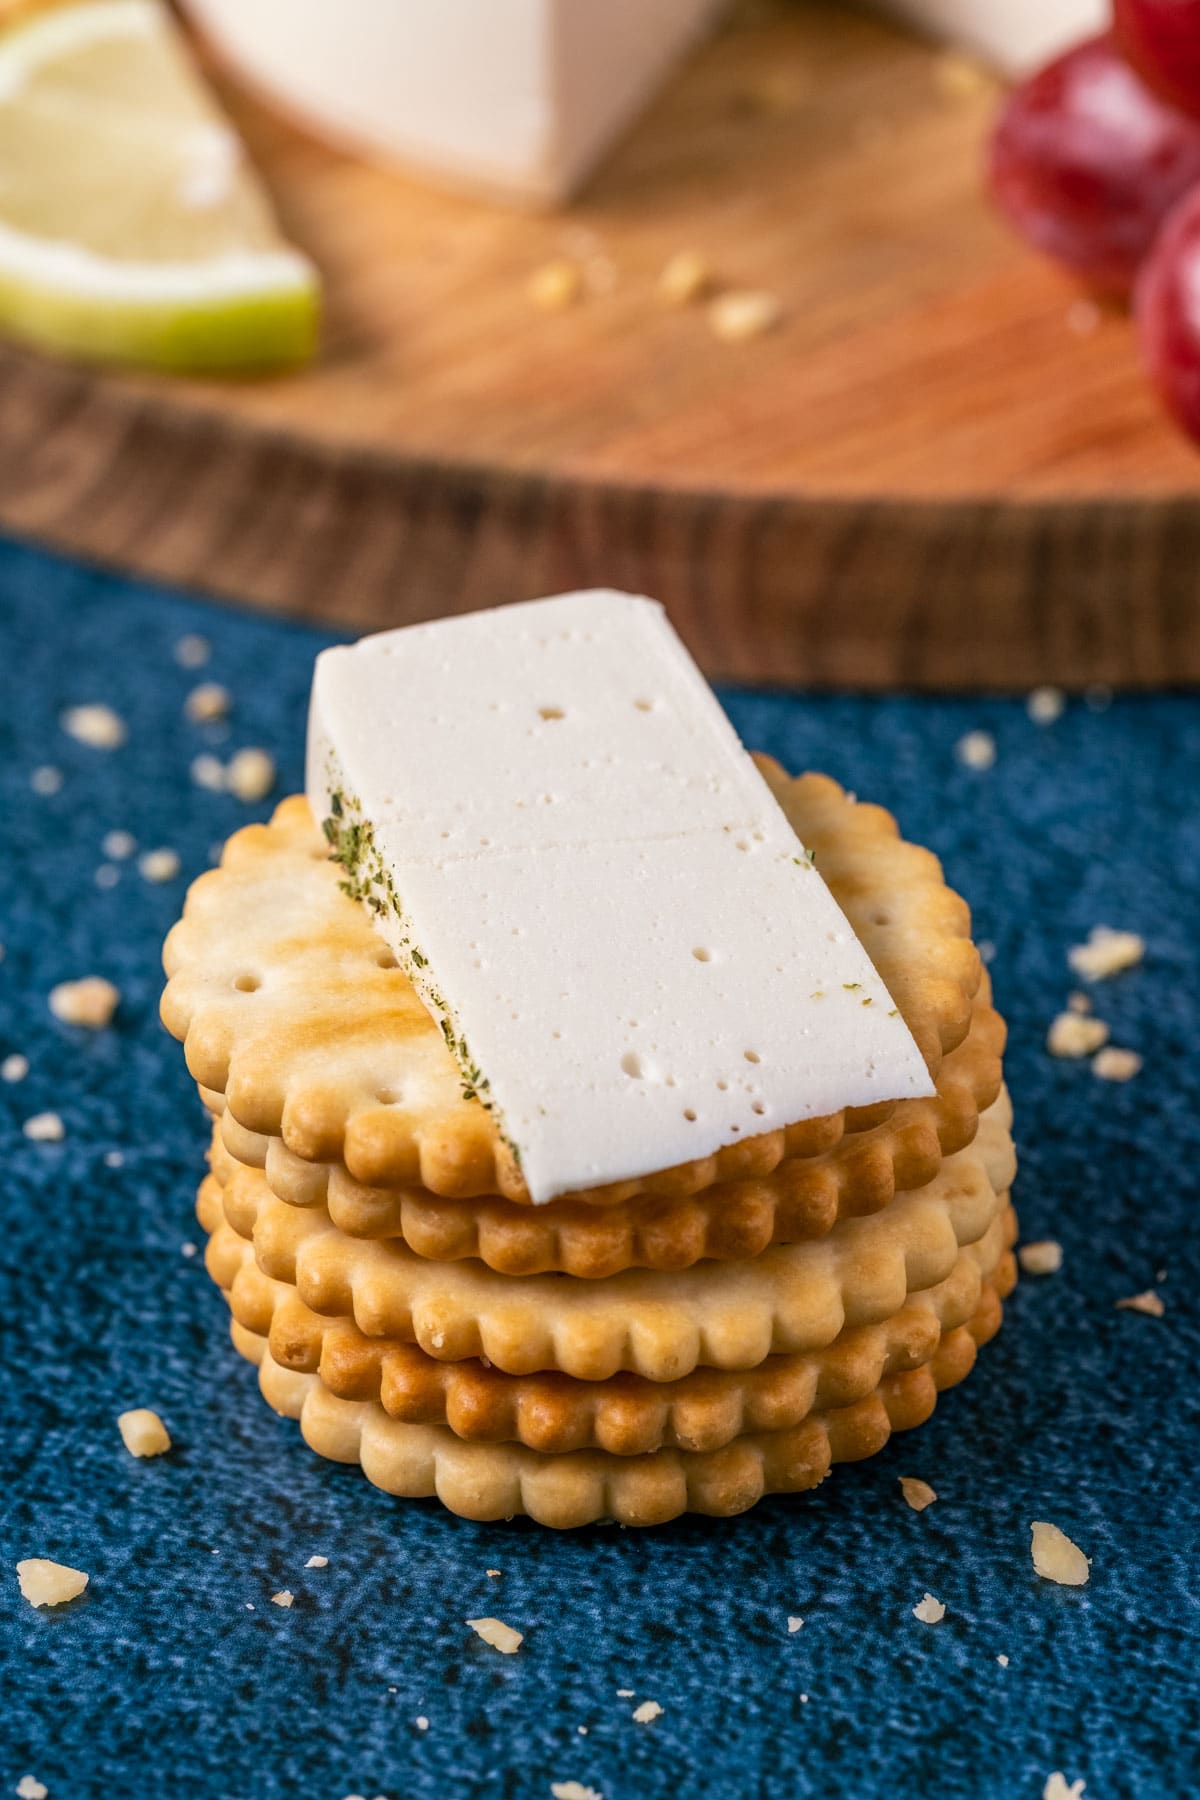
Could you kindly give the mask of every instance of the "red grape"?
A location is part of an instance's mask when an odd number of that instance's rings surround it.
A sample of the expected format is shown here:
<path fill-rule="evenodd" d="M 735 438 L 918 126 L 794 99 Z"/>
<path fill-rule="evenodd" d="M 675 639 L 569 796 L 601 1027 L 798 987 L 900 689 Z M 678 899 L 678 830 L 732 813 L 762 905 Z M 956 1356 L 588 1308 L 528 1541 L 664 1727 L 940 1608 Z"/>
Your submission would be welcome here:
<path fill-rule="evenodd" d="M 1088 40 L 1052 62 L 1015 89 L 1003 107 L 991 144 L 990 183 L 994 199 L 1017 231 L 1039 249 L 1069 267 L 1094 288 L 1121 295 L 1128 294 L 1139 266 L 1168 210 L 1200 179 L 1200 123 L 1162 102 L 1121 59 L 1110 36 Z"/>
<path fill-rule="evenodd" d="M 1113 25 L 1120 51 L 1155 90 L 1174 104 L 1193 113 L 1200 113 L 1200 0 L 1113 0 Z"/>
<path fill-rule="evenodd" d="M 1140 273 L 1136 287 L 1135 314 L 1144 359 L 1151 377 L 1171 411 L 1190 436 L 1200 439 L 1200 188 L 1185 198 L 1170 215 Z"/>

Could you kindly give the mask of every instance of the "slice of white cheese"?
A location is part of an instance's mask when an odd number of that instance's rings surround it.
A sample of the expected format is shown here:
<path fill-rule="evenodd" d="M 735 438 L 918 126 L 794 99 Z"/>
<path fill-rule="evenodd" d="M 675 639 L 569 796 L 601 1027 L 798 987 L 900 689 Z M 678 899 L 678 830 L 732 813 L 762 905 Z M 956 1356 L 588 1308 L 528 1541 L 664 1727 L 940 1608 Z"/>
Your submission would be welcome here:
<path fill-rule="evenodd" d="M 713 23 L 725 0 L 187 0 L 187 8 L 216 46 L 264 92 L 329 136 L 455 185 L 536 204 L 559 202 L 574 190 L 649 101 L 672 68 Z"/>
<path fill-rule="evenodd" d="M 380 634 L 318 657 L 309 726 L 308 799 L 347 868 L 347 877 L 447 1035 L 468 1084 L 490 1108 L 515 1151 L 533 1200 L 663 1169 L 764 1131 L 845 1107 L 933 1092 L 924 1061 L 882 982 L 687 652 L 655 602 L 595 591 Z"/>

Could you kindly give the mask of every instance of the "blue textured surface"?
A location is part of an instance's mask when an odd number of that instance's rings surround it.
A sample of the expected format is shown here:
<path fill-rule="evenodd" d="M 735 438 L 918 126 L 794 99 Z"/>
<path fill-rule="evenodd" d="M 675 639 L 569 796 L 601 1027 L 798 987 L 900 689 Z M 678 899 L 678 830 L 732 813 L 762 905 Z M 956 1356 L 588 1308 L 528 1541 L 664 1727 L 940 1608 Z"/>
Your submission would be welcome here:
<path fill-rule="evenodd" d="M 769 1502 L 735 1522 L 684 1521 L 653 1533 L 466 1524 L 429 1503 L 396 1503 L 304 1449 L 295 1427 L 270 1415 L 227 1340 L 225 1307 L 196 1259 L 183 1256 L 206 1131 L 178 1049 L 158 1026 L 159 946 L 191 878 L 250 809 L 189 782 L 188 763 L 212 733 L 182 721 L 191 676 L 172 660 L 181 633 L 201 630 L 215 647 L 207 671 L 237 697 L 228 742 L 272 749 L 288 788 L 300 781 L 304 705 L 318 633 L 171 597 L 10 546 L 0 551 L 0 778 L 8 840 L 0 872 L 0 1050 L 29 1056 L 28 1079 L 0 1086 L 3 1161 L 0 1602 L 0 1793 L 31 1772 L 60 1800 L 147 1793 L 238 1800 L 539 1796 L 572 1777 L 614 1800 L 683 1796 L 1038 1797 L 1051 1770 L 1086 1779 L 1088 1800 L 1197 1793 L 1197 1242 L 1197 926 L 1200 922 L 1200 704 L 1183 697 L 1120 699 L 1101 714 L 1076 701 L 1057 725 L 1039 730 L 1017 702 L 726 696 L 742 736 L 795 767 L 817 766 L 895 810 L 906 833 L 935 846 L 995 950 L 997 996 L 1010 1019 L 1024 1234 L 1062 1239 L 1063 1273 L 1022 1283 L 1001 1336 L 926 1428 L 804 1498 Z M 1070 987 L 1064 952 L 1100 920 L 1146 933 L 1147 963 L 1097 990 L 1115 1040 L 1145 1054 L 1145 1072 L 1123 1087 L 1044 1054 L 1044 1029 Z M 111 976 L 124 996 L 114 1028 L 96 1035 L 54 1023 L 45 1002 L 53 983 L 91 971 Z M 153 887 L 128 863 L 109 892 L 94 885 L 103 834 L 116 827 L 181 853 L 182 877 Z M 1032 1574 L 1031 1519 L 1058 1522 L 1094 1559 L 1087 1589 L 1058 1589 Z M 37 1613 L 18 1597 L 14 1561 L 46 1554 L 91 1572 L 82 1601 Z M 112 754 L 81 747 L 58 729 L 63 706 L 106 700 L 129 721 L 129 744 Z M 169 1457 L 137 1463 L 120 1446 L 115 1414 L 142 1403 L 162 1412 L 176 1444 Z M 494 1612 L 527 1634 L 519 1656 L 501 1659 L 462 1623 Z M 952 746 L 979 725 L 995 732 L 999 760 L 986 774 L 958 768 Z M 1163 1321 L 1114 1309 L 1163 1270 Z M 21 1122 L 50 1107 L 66 1121 L 62 1145 L 26 1141 Z M 940 1500 L 920 1517 L 901 1502 L 898 1474 L 931 1480 Z M 945 1622 L 928 1628 L 910 1612 L 927 1588 L 947 1604 Z M 64 772 L 61 793 L 35 798 L 29 775 L 46 763 Z M 666 1710 L 644 1727 L 630 1713 L 647 1697 Z M 297 1595 L 290 1612 L 269 1604 L 283 1586 Z"/>

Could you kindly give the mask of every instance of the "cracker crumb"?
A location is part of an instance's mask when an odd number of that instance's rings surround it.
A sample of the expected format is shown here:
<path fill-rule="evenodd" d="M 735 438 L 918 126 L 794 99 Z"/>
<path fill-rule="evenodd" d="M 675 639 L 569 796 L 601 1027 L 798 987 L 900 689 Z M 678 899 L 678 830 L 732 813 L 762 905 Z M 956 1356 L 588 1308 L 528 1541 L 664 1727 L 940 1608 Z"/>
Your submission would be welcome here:
<path fill-rule="evenodd" d="M 956 758 L 962 766 L 975 771 L 988 771 L 995 765 L 997 752 L 994 736 L 985 730 L 978 729 L 967 732 L 959 739 L 955 747 Z"/>
<path fill-rule="evenodd" d="M 912 1610 L 913 1616 L 923 1623 L 933 1624 L 939 1622 L 945 1617 L 946 1609 L 945 1605 L 926 1591 L 921 1601 Z"/>
<path fill-rule="evenodd" d="M 514 1654 L 524 1640 L 524 1634 L 492 1616 L 465 1620 L 466 1622 L 485 1642 L 503 1654 Z"/>
<path fill-rule="evenodd" d="M 742 343 L 759 337 L 773 330 L 781 321 L 783 314 L 782 304 L 776 296 L 764 290 L 733 290 L 718 297 L 709 304 L 708 321 L 713 334 L 724 343 Z"/>
<path fill-rule="evenodd" d="M 252 803 L 260 801 L 270 793 L 276 782 L 276 767 L 273 759 L 264 749 L 252 747 L 237 751 L 225 769 L 225 780 L 229 791 L 242 801 Z"/>
<path fill-rule="evenodd" d="M 705 296 L 713 285 L 712 269 L 704 257 L 695 250 L 680 250 L 670 257 L 659 276 L 658 289 L 660 298 L 669 305 L 680 307 L 685 306 Z"/>
<path fill-rule="evenodd" d="M 124 1166 L 124 1154 L 118 1150 L 106 1152 L 103 1159 L 105 1166 L 115 1170 Z"/>
<path fill-rule="evenodd" d="M 0 1078 L 9 1083 L 15 1083 L 22 1080 L 27 1076 L 29 1069 L 28 1059 L 20 1053 L 12 1053 L 4 1058 L 0 1065 Z"/>
<path fill-rule="evenodd" d="M 34 1607 L 58 1606 L 72 1600 L 82 1593 L 88 1585 L 89 1577 L 86 1573 L 47 1559 L 35 1558 L 18 1561 L 16 1567 L 21 1594 Z"/>
<path fill-rule="evenodd" d="M 101 847 L 104 856 L 113 861 L 122 861 L 132 856 L 137 849 L 136 838 L 126 830 L 117 829 L 108 832 L 102 840 Z"/>
<path fill-rule="evenodd" d="M 565 310 L 577 302 L 582 290 L 581 272 L 576 264 L 563 258 L 544 263 L 530 275 L 525 289 L 531 303 L 542 311 L 553 312 Z"/>
<path fill-rule="evenodd" d="M 1035 1569 L 1039 1576 L 1061 1585 L 1080 1586 L 1088 1583 L 1090 1571 L 1089 1560 L 1074 1542 L 1070 1539 L 1054 1524 L 1042 1521 L 1034 1521 L 1031 1526 L 1031 1553 Z"/>
<path fill-rule="evenodd" d="M 489 1568 L 485 1571 L 487 1578 L 495 1578 L 501 1576 L 501 1572 L 499 1569 Z"/>
<path fill-rule="evenodd" d="M 995 79 L 982 63 L 967 54 L 957 51 L 947 51 L 934 58 L 933 71 L 935 85 L 944 96 L 951 99 L 964 99 L 992 93 L 995 88 Z"/>
<path fill-rule="evenodd" d="M 194 1258 L 198 1252 L 198 1248 L 196 1244 L 190 1241 L 186 1241 L 181 1244 L 181 1254 L 188 1259 Z"/>
<path fill-rule="evenodd" d="M 271 1602 L 282 1609 L 290 1609 L 294 1601 L 294 1594 L 289 1590 L 284 1589 L 271 1596 Z"/>
<path fill-rule="evenodd" d="M 1152 1317 L 1161 1319 L 1165 1313 L 1165 1304 L 1160 1296 L 1154 1290 L 1150 1289 L 1116 1301 L 1116 1309 L 1131 1310 Z"/>
<path fill-rule="evenodd" d="M 120 1000 L 119 989 L 103 977 L 89 976 L 76 980 L 58 984 L 49 994 L 48 1005 L 53 1016 L 63 1022 L 93 1029 L 102 1029 L 109 1024 Z"/>
<path fill-rule="evenodd" d="M 1064 1775 L 1059 1771 L 1055 1771 L 1047 1778 L 1043 1791 L 1043 1800 L 1083 1800 L 1086 1782 L 1081 1778 L 1068 1784 Z"/>
<path fill-rule="evenodd" d="M 328 1557 L 321 1555 L 312 1555 L 307 1560 L 304 1566 L 308 1569 L 319 1569 L 327 1567 L 329 1561 Z"/>
<path fill-rule="evenodd" d="M 228 717 L 232 704 L 232 697 L 225 687 L 215 682 L 201 683 L 188 694 L 184 707 L 185 716 L 193 723 L 207 723 Z"/>
<path fill-rule="evenodd" d="M 1071 947 L 1068 952 L 1068 963 L 1076 974 L 1088 980 L 1106 979 L 1140 963 L 1145 955 L 1145 941 L 1139 934 L 1102 925 L 1092 927 L 1086 943 Z"/>
<path fill-rule="evenodd" d="M 179 666 L 188 669 L 197 669 L 207 664 L 211 655 L 211 648 L 208 640 L 199 634 L 188 634 L 178 640 L 174 648 L 174 659 Z"/>
<path fill-rule="evenodd" d="M 429 1730 L 429 1720 L 427 1716 L 418 1714 L 413 1722 L 418 1730 L 423 1732 Z"/>
<path fill-rule="evenodd" d="M 1026 700 L 1026 712 L 1031 721 L 1039 725 L 1046 726 L 1054 723 L 1061 718 L 1065 710 L 1066 699 L 1062 689 L 1052 686 L 1041 686 L 1031 691 Z"/>
<path fill-rule="evenodd" d="M 1105 1044 L 1109 1035 L 1109 1026 L 1096 1018 L 1069 1011 L 1056 1015 L 1047 1034 L 1046 1047 L 1050 1054 L 1062 1058 L 1078 1059 L 1091 1055 Z"/>
<path fill-rule="evenodd" d="M 788 1615 L 787 1620 L 787 1628 L 789 1635 L 796 1633 L 802 1628 L 804 1621 L 801 1616 L 792 1615 Z"/>
<path fill-rule="evenodd" d="M 912 1510 L 920 1513 L 937 1500 L 936 1491 L 927 1483 L 920 1478 L 898 1477 L 904 1499 Z"/>
<path fill-rule="evenodd" d="M 1118 1082 L 1126 1082 L 1137 1076 L 1143 1065 L 1143 1058 L 1134 1051 L 1109 1045 L 1099 1051 L 1092 1064 L 1093 1073 L 1100 1079 Z"/>
<path fill-rule="evenodd" d="M 17 1783 L 15 1792 L 19 1800 L 46 1800 L 49 1791 L 46 1785 L 31 1775 L 25 1775 Z"/>
<path fill-rule="evenodd" d="M 190 767 L 190 775 L 194 785 L 211 792 L 223 792 L 226 787 L 226 771 L 225 766 L 218 757 L 210 752 L 198 754 L 192 761 Z"/>
<path fill-rule="evenodd" d="M 1061 1244 L 1054 1240 L 1036 1240 L 1020 1246 L 1017 1253 L 1020 1266 L 1026 1273 L 1034 1275 L 1050 1275 L 1060 1271 L 1063 1263 L 1063 1252 Z"/>
<path fill-rule="evenodd" d="M 551 1782 L 550 1790 L 554 1800 L 604 1800 L 600 1792 L 573 1779 L 562 1782 Z"/>
<path fill-rule="evenodd" d="M 102 704 L 85 704 L 69 708 L 61 716 L 60 722 L 63 730 L 77 741 L 93 748 L 109 750 L 121 747 L 127 741 L 128 731 L 123 721 L 109 706 Z"/>
<path fill-rule="evenodd" d="M 120 879 L 120 871 L 116 866 L 110 863 L 103 863 L 97 867 L 94 876 L 95 885 L 102 890 L 110 890 L 116 886 Z"/>
<path fill-rule="evenodd" d="M 1006 1654 L 1000 1653 L 996 1659 L 999 1666 L 1006 1669 L 1009 1665 L 1009 1659 Z"/>
<path fill-rule="evenodd" d="M 577 1726 L 577 1733 L 582 1736 L 588 1735 L 588 1727 L 582 1724 Z"/>
<path fill-rule="evenodd" d="M 1103 315 L 1098 305 L 1092 301 L 1082 299 L 1074 302 L 1067 310 L 1066 321 L 1069 330 L 1080 336 L 1089 336 L 1098 329 L 1102 321 Z"/>
<path fill-rule="evenodd" d="M 1093 1010 L 1093 1002 L 1089 995 L 1081 991 L 1075 990 L 1068 995 L 1067 1007 L 1070 1012 L 1082 1015 L 1090 1015 Z"/>
<path fill-rule="evenodd" d="M 61 1117 L 55 1112 L 44 1112 L 31 1117 L 24 1122 L 22 1129 L 26 1138 L 36 1142 L 60 1142 L 65 1136 L 65 1129 Z"/>
<path fill-rule="evenodd" d="M 635 1690 L 621 1689 L 616 1691 L 617 1698 L 630 1698 L 635 1697 Z"/>
<path fill-rule="evenodd" d="M 117 1423 L 126 1449 L 134 1456 L 140 1458 L 154 1457 L 171 1449 L 171 1439 L 159 1415 L 151 1409 L 140 1408 L 127 1411 L 118 1416 Z"/>
<path fill-rule="evenodd" d="M 33 792 L 40 797 L 53 797 L 63 788 L 64 778 L 62 772 L 54 766 L 44 765 L 33 770 L 30 780 L 30 785 Z"/>
<path fill-rule="evenodd" d="M 634 1721 L 640 1724 L 648 1724 L 664 1714 L 664 1708 L 658 1703 L 651 1700 L 645 1700 L 633 1712 L 631 1716 Z"/>
<path fill-rule="evenodd" d="M 180 859 L 177 852 L 168 848 L 159 848 L 145 853 L 139 859 L 137 867 L 145 880 L 158 884 L 168 882 L 178 876 L 180 869 Z"/>

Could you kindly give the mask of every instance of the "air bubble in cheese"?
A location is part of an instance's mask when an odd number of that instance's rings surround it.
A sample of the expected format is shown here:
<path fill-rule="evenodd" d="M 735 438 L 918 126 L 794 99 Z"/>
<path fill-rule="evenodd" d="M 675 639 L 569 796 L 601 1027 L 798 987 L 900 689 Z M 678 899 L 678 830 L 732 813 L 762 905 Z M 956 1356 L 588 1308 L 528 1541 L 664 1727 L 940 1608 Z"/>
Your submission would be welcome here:
<path fill-rule="evenodd" d="M 685 1162 L 764 1131 L 843 1108 L 934 1091 L 918 1049 L 881 980 L 691 658 L 655 603 L 614 592 L 562 596 L 383 634 L 323 653 L 316 665 L 309 731 L 308 796 L 360 899 L 447 1036 L 466 1085 L 492 1110 L 536 1201 Z"/>

